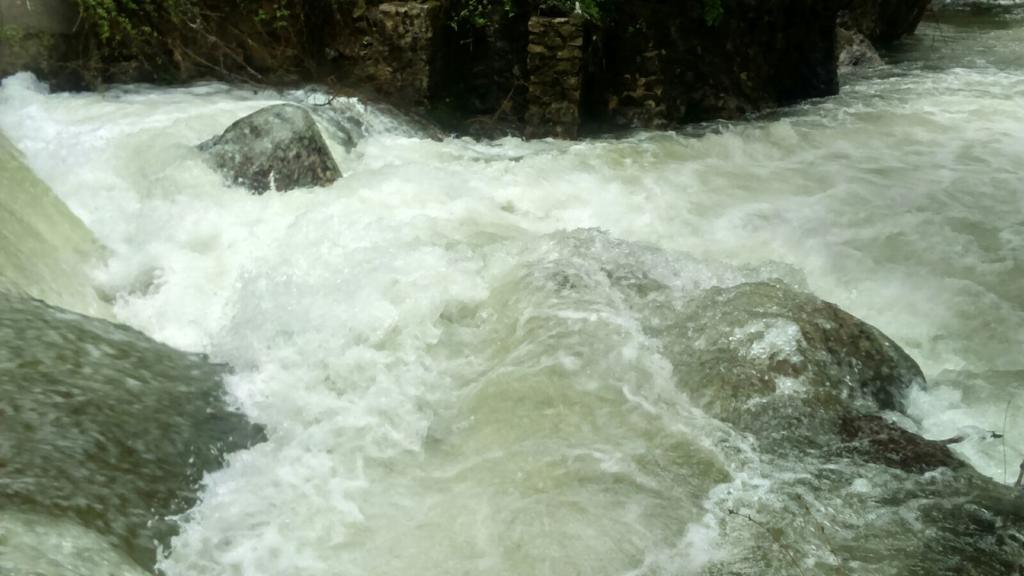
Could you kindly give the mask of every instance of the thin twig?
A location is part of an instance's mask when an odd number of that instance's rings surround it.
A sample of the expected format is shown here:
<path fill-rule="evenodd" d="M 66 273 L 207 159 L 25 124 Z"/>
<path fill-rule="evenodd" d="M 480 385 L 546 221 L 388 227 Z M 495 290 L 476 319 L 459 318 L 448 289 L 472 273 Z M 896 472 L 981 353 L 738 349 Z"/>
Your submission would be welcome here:
<path fill-rule="evenodd" d="M 202 25 L 202 21 L 198 19 L 194 23 L 189 21 L 187 18 L 183 18 L 186 24 L 194 30 L 203 35 L 212 44 L 221 47 L 235 62 L 246 70 L 256 79 L 263 79 L 262 75 L 257 72 L 247 65 L 241 57 L 236 54 L 219 39 L 207 32 Z M 222 67 L 213 66 L 213 67 L 234 77 L 246 79 L 238 75 L 232 74 Z M 206 61 L 200 61 L 210 65 Z M 186 52 L 192 53 L 186 50 Z"/>
<path fill-rule="evenodd" d="M 231 72 L 222 65 L 213 64 L 194 53 L 184 46 L 179 44 L 179 48 L 195 61 L 206 66 L 212 70 L 216 70 L 238 81 L 245 81 L 249 80 L 248 78 Z"/>
<path fill-rule="evenodd" d="M 322 107 L 327 107 L 332 105 L 334 101 L 338 98 L 338 94 L 332 94 L 325 102 L 321 103 L 312 103 L 311 106 Z"/>

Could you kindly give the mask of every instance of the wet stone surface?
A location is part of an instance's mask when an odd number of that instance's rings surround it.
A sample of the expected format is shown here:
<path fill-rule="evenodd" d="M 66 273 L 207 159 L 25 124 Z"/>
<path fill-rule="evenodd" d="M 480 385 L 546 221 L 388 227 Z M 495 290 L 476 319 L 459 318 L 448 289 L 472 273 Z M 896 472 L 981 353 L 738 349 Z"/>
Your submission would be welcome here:
<path fill-rule="evenodd" d="M 329 185 L 341 177 L 341 172 L 309 111 L 295 104 L 280 104 L 264 108 L 231 124 L 222 134 L 200 144 L 199 149 L 204 154 L 209 165 L 222 174 L 233 184 L 243 186 L 258 195 L 271 190 L 283 192 L 293 189 Z"/>

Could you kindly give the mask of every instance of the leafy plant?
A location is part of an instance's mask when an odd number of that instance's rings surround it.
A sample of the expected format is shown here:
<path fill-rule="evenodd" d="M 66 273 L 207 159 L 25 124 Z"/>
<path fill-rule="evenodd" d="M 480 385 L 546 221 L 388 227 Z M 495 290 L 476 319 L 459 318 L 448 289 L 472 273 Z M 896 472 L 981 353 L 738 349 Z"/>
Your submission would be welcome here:
<path fill-rule="evenodd" d="M 14 44 L 21 40 L 22 36 L 22 32 L 14 27 L 0 26 L 0 44 Z"/>
<path fill-rule="evenodd" d="M 278 0 L 268 9 L 262 6 L 257 9 L 254 20 L 262 26 L 268 26 L 273 29 L 280 30 L 287 28 L 290 24 L 289 20 L 293 13 L 288 6 L 288 0 Z"/>
<path fill-rule="evenodd" d="M 80 11 L 80 20 L 93 35 L 100 41 L 101 49 L 106 52 L 119 51 L 131 51 L 145 45 L 151 44 L 159 38 L 155 28 L 163 21 L 177 26 L 197 19 L 199 10 L 192 0 L 78 0 Z"/>
<path fill-rule="evenodd" d="M 224 42 L 218 35 L 218 23 L 223 23 L 228 12 L 255 23 L 258 10 L 270 4 L 275 8 L 268 13 L 268 29 L 275 32 L 277 23 L 287 18 L 286 6 L 294 0 L 234 0 L 218 6 L 213 0 L 77 0 L 80 12 L 78 32 L 96 52 L 89 56 L 107 64 L 126 64 L 125 68 L 139 71 L 152 77 L 175 78 L 175 70 L 182 70 L 190 67 L 215 71 L 218 75 L 239 80 L 259 79 L 259 75 L 247 66 L 238 47 Z M 102 77 L 90 81 L 101 82 Z"/>
<path fill-rule="evenodd" d="M 450 24 L 453 28 L 458 29 L 463 27 L 476 28 L 484 28 L 491 20 L 491 15 L 497 0 L 464 0 L 458 7 Z M 513 0 L 500 0 L 501 4 L 500 9 L 508 16 L 515 15 L 516 11 Z"/>
<path fill-rule="evenodd" d="M 703 12 L 705 23 L 709 26 L 716 26 L 719 24 L 725 13 L 723 3 L 722 5 L 723 0 L 703 0 Z"/>
<path fill-rule="evenodd" d="M 489 25 L 496 7 L 507 16 L 513 16 L 517 13 L 516 9 L 515 0 L 462 0 L 450 24 L 457 29 L 464 26 L 479 28 Z M 590 20 L 596 22 L 605 22 L 611 15 L 615 4 L 627 0 L 543 0 L 536 5 L 540 10 L 564 14 L 581 13 Z"/>

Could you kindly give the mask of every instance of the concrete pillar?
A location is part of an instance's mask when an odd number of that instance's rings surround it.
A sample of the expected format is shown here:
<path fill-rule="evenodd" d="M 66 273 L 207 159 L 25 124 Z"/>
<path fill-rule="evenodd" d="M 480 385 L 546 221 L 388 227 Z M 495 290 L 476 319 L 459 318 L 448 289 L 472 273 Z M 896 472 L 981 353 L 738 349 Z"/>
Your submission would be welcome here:
<path fill-rule="evenodd" d="M 532 16 L 528 24 L 529 38 L 527 61 L 528 81 L 527 110 L 525 120 L 527 138 L 555 137 L 560 138 L 576 138 L 580 122 L 580 102 L 582 78 L 584 20 L 580 17 L 554 17 Z"/>
<path fill-rule="evenodd" d="M 362 76 L 381 94 L 393 98 L 401 103 L 425 106 L 429 100 L 438 32 L 441 22 L 441 5 L 436 2 L 387 2 L 379 5 L 376 10 L 369 14 L 369 24 L 366 37 L 360 55 L 363 61 L 359 67 Z"/>

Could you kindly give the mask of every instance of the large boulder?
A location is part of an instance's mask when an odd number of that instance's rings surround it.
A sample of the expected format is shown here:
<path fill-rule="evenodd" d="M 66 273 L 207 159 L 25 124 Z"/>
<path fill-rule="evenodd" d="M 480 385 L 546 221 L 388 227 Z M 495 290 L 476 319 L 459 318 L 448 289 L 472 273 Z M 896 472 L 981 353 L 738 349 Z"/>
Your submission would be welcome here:
<path fill-rule="evenodd" d="M 154 567 L 158 546 L 167 546 L 176 529 L 173 517 L 187 511 L 196 501 L 203 475 L 221 466 L 227 453 L 260 441 L 263 433 L 227 405 L 221 380 L 226 368 L 211 364 L 202 356 L 183 353 L 158 343 L 129 328 L 46 305 L 40 301 L 0 293 L 0 493 L 0 530 L 13 515 L 29 515 L 46 524 L 75 526 L 94 533 L 146 569 Z M 20 566 L 10 574 L 76 573 L 70 570 L 50 571 L 39 566 Z M 17 545 L 0 536 L 0 556 L 9 561 L 20 554 L 3 552 L 4 547 Z M 20 555 L 31 564 L 31 555 Z"/>
<path fill-rule="evenodd" d="M 742 1 L 713 2 L 688 0 L 675 2 L 620 2 L 600 44 L 606 49 L 598 61 L 589 57 L 584 99 L 588 113 L 611 122 L 645 127 L 722 118 L 738 118 L 747 114 L 804 99 L 835 95 L 839 89 L 835 60 L 835 25 L 839 4 L 826 0 Z M 721 9 L 716 12 L 708 8 L 717 4 Z"/>
<path fill-rule="evenodd" d="M 244 186 L 256 194 L 262 194 L 272 189 L 281 192 L 299 188 L 329 185 L 341 177 L 341 173 L 311 114 L 303 107 L 293 104 L 279 104 L 266 107 L 233 123 L 221 134 L 199 145 L 200 151 L 204 153 L 208 164 L 220 172 L 233 184 Z"/>
<path fill-rule="evenodd" d="M 867 441 L 877 436 L 869 427 L 858 429 L 859 418 L 886 410 L 903 411 L 906 390 L 925 379 L 915 361 L 883 333 L 833 304 L 778 282 L 754 282 L 723 288 L 711 288 L 689 302 L 673 321 L 662 328 L 662 340 L 667 343 L 666 352 L 675 367 L 678 384 L 703 411 L 761 439 L 766 448 L 782 451 L 817 449 L 833 451 L 844 444 L 857 443 L 887 451 L 894 443 Z M 891 460 L 887 454 L 872 455 L 867 449 L 849 451 L 870 460 L 885 463 Z"/>

